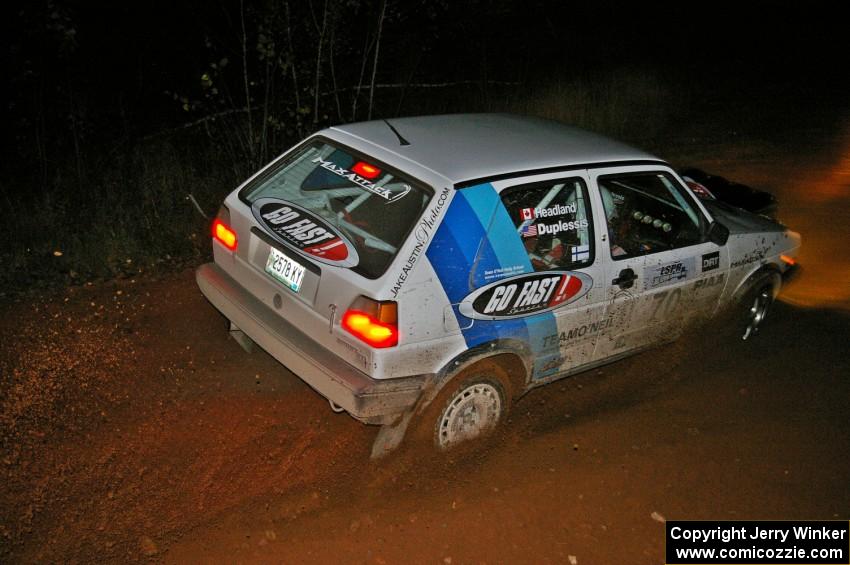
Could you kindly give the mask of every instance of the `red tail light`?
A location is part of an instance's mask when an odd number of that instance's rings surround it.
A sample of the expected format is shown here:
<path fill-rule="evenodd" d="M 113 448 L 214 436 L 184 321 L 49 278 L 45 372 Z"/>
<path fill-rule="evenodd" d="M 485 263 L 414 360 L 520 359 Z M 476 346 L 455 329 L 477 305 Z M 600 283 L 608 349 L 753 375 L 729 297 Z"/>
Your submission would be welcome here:
<path fill-rule="evenodd" d="M 369 345 L 376 348 L 383 348 L 395 346 L 398 342 L 397 311 L 397 303 L 390 301 L 377 301 L 360 296 L 343 315 L 341 324 L 344 329 Z"/>
<path fill-rule="evenodd" d="M 237 233 L 221 220 L 217 218 L 213 221 L 212 230 L 212 234 L 213 238 L 223 244 L 228 250 L 235 251 L 237 247 Z"/>

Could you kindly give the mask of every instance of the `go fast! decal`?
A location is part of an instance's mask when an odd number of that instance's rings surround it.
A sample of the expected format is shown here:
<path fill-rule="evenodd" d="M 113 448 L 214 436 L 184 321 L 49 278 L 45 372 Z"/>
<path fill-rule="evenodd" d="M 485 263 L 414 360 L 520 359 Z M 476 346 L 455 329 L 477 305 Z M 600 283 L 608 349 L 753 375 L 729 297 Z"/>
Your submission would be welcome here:
<path fill-rule="evenodd" d="M 320 262 L 341 267 L 353 267 L 358 264 L 359 258 L 356 249 L 348 239 L 325 221 L 303 208 L 289 202 L 272 198 L 260 198 L 253 203 L 252 210 L 254 217 L 263 225 L 280 241 L 302 253 Z"/>
<path fill-rule="evenodd" d="M 471 293 L 459 306 L 459 311 L 469 318 L 490 320 L 520 317 L 552 310 L 576 300 L 588 292 L 592 285 L 592 279 L 583 273 L 548 271 L 543 273 L 525 274 L 492 283 Z"/>

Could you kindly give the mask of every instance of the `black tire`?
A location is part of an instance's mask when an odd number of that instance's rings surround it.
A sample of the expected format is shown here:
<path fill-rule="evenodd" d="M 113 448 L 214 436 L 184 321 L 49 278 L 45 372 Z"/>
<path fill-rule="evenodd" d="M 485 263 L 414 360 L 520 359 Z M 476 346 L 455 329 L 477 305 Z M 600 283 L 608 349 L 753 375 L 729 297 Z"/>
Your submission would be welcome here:
<path fill-rule="evenodd" d="M 486 436 L 502 424 L 510 407 L 510 382 L 504 369 L 495 361 L 483 360 L 470 367 L 455 377 L 442 389 L 417 420 L 416 433 L 417 442 L 428 443 L 441 452 L 457 447 L 460 444 Z"/>
<path fill-rule="evenodd" d="M 775 291 L 772 277 L 767 276 L 759 279 L 742 297 L 736 309 L 734 324 L 737 339 L 745 341 L 752 339 L 759 331 L 773 304 Z"/>

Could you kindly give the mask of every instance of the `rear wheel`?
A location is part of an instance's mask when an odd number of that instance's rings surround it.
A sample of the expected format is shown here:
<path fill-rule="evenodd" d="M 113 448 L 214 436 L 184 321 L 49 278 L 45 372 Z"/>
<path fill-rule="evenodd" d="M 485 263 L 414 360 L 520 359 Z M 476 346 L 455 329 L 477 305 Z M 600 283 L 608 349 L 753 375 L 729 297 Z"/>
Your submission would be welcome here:
<path fill-rule="evenodd" d="M 494 362 L 485 360 L 476 364 L 453 379 L 437 396 L 425 411 L 420 421 L 420 438 L 427 439 L 439 450 L 451 449 L 462 443 L 486 436 L 502 423 L 509 408 L 508 381 L 505 371 Z"/>
<path fill-rule="evenodd" d="M 503 402 L 501 393 L 495 384 L 487 381 L 482 381 L 469 384 L 457 390 L 439 415 L 435 432 L 435 442 L 440 449 L 448 449 L 462 442 L 473 439 L 486 434 L 495 429 L 502 417 L 503 409 Z"/>

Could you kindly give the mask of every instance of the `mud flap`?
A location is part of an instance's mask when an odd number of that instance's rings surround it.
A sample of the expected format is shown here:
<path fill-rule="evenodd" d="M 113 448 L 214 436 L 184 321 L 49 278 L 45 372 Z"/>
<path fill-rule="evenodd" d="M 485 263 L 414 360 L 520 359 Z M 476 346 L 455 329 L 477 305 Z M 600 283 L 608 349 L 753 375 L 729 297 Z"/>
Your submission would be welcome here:
<path fill-rule="evenodd" d="M 229 328 L 229 334 L 242 348 L 247 353 L 251 353 L 255 342 L 249 337 L 237 326 L 230 321 Z"/>
<path fill-rule="evenodd" d="M 407 429 L 416 409 L 409 409 L 402 414 L 395 422 L 382 425 L 373 443 L 370 459 L 375 460 L 379 459 L 398 448 L 405 436 Z"/>

